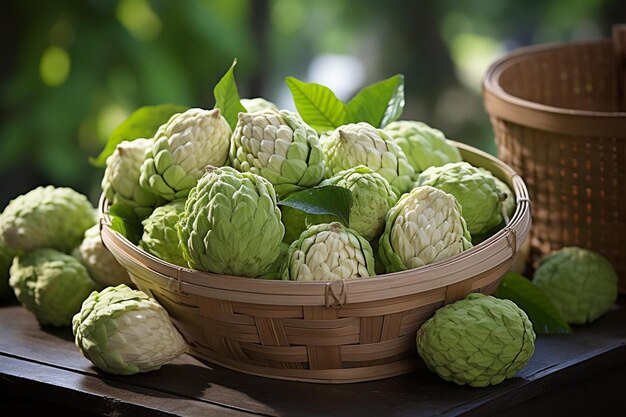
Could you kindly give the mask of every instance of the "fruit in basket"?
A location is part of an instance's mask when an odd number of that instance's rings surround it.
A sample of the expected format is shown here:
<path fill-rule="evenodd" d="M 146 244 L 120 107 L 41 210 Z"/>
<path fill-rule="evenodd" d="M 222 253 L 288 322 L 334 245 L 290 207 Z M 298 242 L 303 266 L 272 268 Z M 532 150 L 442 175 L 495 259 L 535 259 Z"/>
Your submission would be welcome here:
<path fill-rule="evenodd" d="M 182 250 L 176 226 L 180 216 L 184 209 L 185 203 L 185 199 L 180 199 L 156 208 L 150 216 L 143 220 L 143 234 L 139 244 L 141 248 L 164 261 L 181 266 L 188 266 L 182 254 Z"/>
<path fill-rule="evenodd" d="M 106 166 L 101 184 L 101 188 L 110 204 L 123 204 L 131 207 L 137 216 L 142 219 L 148 216 L 155 207 L 163 203 L 163 199 L 152 192 L 142 187 L 139 182 L 142 165 L 154 142 L 152 139 L 139 138 L 131 141 L 123 141 L 116 146 L 115 150 L 106 160 Z"/>
<path fill-rule="evenodd" d="M 230 143 L 231 130 L 229 125 L 218 109 L 208 110 L 197 108 L 192 108 L 182 113 L 174 114 L 165 125 L 160 126 L 154 138 L 154 143 L 141 167 L 140 185 L 167 200 L 173 200 L 186 197 L 202 175 L 206 166 L 221 166 L 226 162 Z"/>
<path fill-rule="evenodd" d="M 416 268 L 456 255 L 471 247 L 471 238 L 461 211 L 460 205 L 453 195 L 433 187 L 427 186 L 417 187 L 403 195 L 397 203 L 390 209 L 385 218 L 385 228 L 379 242 L 379 254 L 387 272 L 393 272 Z"/>
<path fill-rule="evenodd" d="M 507 216 L 506 217 L 505 221 L 508 221 L 513 216 L 516 206 L 516 202 L 515 195 L 509 186 L 503 181 L 498 178 L 490 171 L 484 168 L 479 168 L 480 171 L 487 175 L 492 176 L 501 195 L 504 199 L 502 203 L 503 216 Z"/>
<path fill-rule="evenodd" d="M 368 241 L 379 235 L 384 227 L 384 219 L 387 212 L 397 201 L 398 197 L 392 189 L 386 179 L 366 166 L 361 165 L 337 173 L 330 178 L 323 181 L 320 185 L 333 185 L 342 187 L 351 191 L 352 199 L 349 218 L 349 227 L 354 230 Z"/>
<path fill-rule="evenodd" d="M 344 226 L 337 222 L 314 225 L 310 227 L 302 233 L 299 239 L 290 245 L 286 260 L 283 269 L 283 279 L 294 281 L 331 281 L 374 276 L 374 261 L 372 249 L 369 243 L 355 231 Z"/>
<path fill-rule="evenodd" d="M 100 234 L 100 225 L 95 225 L 85 231 L 83 240 L 79 246 L 73 251 L 72 255 L 81 261 L 86 268 L 91 278 L 99 285 L 103 287 L 117 285 L 122 283 L 132 285 L 132 282 L 126 270 L 116 259 L 110 251 L 106 248 L 102 242 Z"/>
<path fill-rule="evenodd" d="M 13 291 L 9 285 L 9 271 L 14 257 L 19 253 L 13 249 L 8 246 L 0 239 L 0 299 L 7 297 L 13 294 Z M 2 221 L 0 215 L 0 222 Z"/>
<path fill-rule="evenodd" d="M 93 291 L 82 304 L 80 311 L 73 317 L 72 328 L 76 345 L 84 356 L 102 371 L 113 374 L 127 375 L 156 370 L 186 352 L 186 344 L 163 307 L 145 293 L 122 284 L 115 287 L 108 287 L 99 292 Z"/>
<path fill-rule="evenodd" d="M 231 141 L 230 158 L 233 167 L 242 172 L 251 172 L 267 179 L 272 183 L 278 196 L 282 197 L 292 192 L 316 185 L 324 178 L 325 164 L 317 133 L 296 114 L 285 110 L 278 111 L 266 110 L 261 112 L 251 113 L 240 113 Z"/>
<path fill-rule="evenodd" d="M 258 278 L 270 280 L 278 280 L 282 279 L 282 270 L 289 248 L 289 243 L 281 242 L 279 246 L 279 255 L 273 263 L 269 266 L 265 272 L 257 277 Z"/>
<path fill-rule="evenodd" d="M 96 288 L 96 284 L 90 277 L 85 267 L 74 257 L 53 249 L 38 249 L 15 258 L 11 267 L 9 283 L 21 304 L 34 314 L 42 325 L 50 325 L 58 327 L 70 325 L 73 315 L 80 310 L 81 304 Z"/>
<path fill-rule="evenodd" d="M 453 162 L 461 162 L 462 160 L 459 150 L 449 141 L 441 131 L 433 128 L 422 122 L 405 120 L 401 120 L 390 123 L 383 129 L 391 138 L 404 152 L 408 161 L 412 166 L 417 174 L 432 166 L 441 166 Z"/>
<path fill-rule="evenodd" d="M 460 385 L 467 384 L 474 387 L 484 387 L 501 383 L 505 379 L 512 377 L 525 366 L 534 353 L 535 334 L 530 321 L 525 313 L 511 301 L 474 293 L 461 300 L 438 309 L 433 316 L 420 327 L 416 335 L 417 350 L 429 369 L 445 380 L 454 382 Z"/>
<path fill-rule="evenodd" d="M 322 143 L 327 165 L 327 177 L 331 177 L 341 171 L 361 165 L 365 165 L 385 178 L 399 195 L 408 191 L 412 186 L 415 172 L 401 148 L 382 130 L 375 128 L 366 122 L 359 122 L 341 126 L 322 138 Z"/>
<path fill-rule="evenodd" d="M 96 210 L 86 196 L 70 188 L 64 187 L 55 187 L 50 185 L 38 187 L 12 200 L 4 210 L 0 224 L 0 238 L 10 247 L 14 249 L 27 252 L 38 248 L 51 248 L 66 252 L 73 250 L 82 240 L 85 230 L 95 224 L 97 220 Z"/>
<path fill-rule="evenodd" d="M 255 277 L 264 273 L 279 255 L 284 231 L 274 189 L 271 183 L 261 176 L 248 172 L 240 172 L 230 167 L 208 167 L 206 173 L 191 191 L 177 226 L 184 257 L 189 267 L 203 271 L 247 277 Z"/>
<path fill-rule="evenodd" d="M 543 256 L 533 276 L 533 283 L 545 291 L 566 321 L 571 324 L 583 324 L 592 322 L 608 311 L 617 299 L 618 291 L 618 277 L 612 265 L 606 258 L 599 254 L 589 250 L 577 247 L 566 247 Z"/>
<path fill-rule="evenodd" d="M 498 188 L 492 175 L 488 175 L 482 172 L 477 168 L 466 162 L 458 162 L 444 165 L 440 167 L 430 167 L 419 175 L 415 184 L 417 186 L 431 186 L 442 190 L 453 195 L 458 201 L 462 208 L 462 214 L 467 224 L 467 228 L 473 237 L 477 237 L 486 234 L 503 221 L 502 212 L 502 202 L 504 197 Z"/>
<path fill-rule="evenodd" d="M 249 113 L 261 112 L 267 110 L 278 110 L 278 107 L 274 103 L 267 100 L 261 97 L 256 97 L 254 98 L 243 98 L 239 101 L 244 107 L 247 111 Z"/>

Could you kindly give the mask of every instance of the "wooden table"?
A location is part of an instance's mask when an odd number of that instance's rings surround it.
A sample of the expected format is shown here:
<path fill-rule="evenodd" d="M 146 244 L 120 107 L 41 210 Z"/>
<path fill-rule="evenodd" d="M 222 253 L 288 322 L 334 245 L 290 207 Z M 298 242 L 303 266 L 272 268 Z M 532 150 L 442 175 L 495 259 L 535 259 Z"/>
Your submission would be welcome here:
<path fill-rule="evenodd" d="M 372 382 L 342 385 L 325 385 L 282 381 L 251 376 L 206 364 L 186 354 L 155 372 L 130 376 L 116 376 L 100 373 L 75 347 L 71 329 L 41 329 L 33 315 L 14 302 L 0 304 L 0 416 L 9 416 L 44 411 L 48 415 L 79 416 L 251 416 L 441 416 L 462 415 L 551 416 L 568 415 L 597 416 L 626 415 L 626 299 L 621 298 L 615 308 L 591 325 L 577 327 L 572 335 L 539 336 L 535 355 L 518 376 L 497 386 L 482 389 L 459 386 L 445 382 L 424 368 L 403 376 Z"/>

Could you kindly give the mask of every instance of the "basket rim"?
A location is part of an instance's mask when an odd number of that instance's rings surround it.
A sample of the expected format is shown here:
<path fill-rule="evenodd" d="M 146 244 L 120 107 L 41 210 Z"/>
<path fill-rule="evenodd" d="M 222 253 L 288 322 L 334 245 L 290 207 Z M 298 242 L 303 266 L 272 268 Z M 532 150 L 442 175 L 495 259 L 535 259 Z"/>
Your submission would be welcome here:
<path fill-rule="evenodd" d="M 150 280 L 157 280 L 161 286 L 169 288 L 176 292 L 207 296 L 226 300 L 250 302 L 252 296 L 260 304 L 285 305 L 321 305 L 339 307 L 349 304 L 395 298 L 399 296 L 444 289 L 451 285 L 458 284 L 472 277 L 501 266 L 513 258 L 521 247 L 529 232 L 531 220 L 529 193 L 520 175 L 502 161 L 487 153 L 462 143 L 450 141 L 459 148 L 465 160 L 471 163 L 478 161 L 488 164 L 491 171 L 510 185 L 515 193 L 517 202 L 516 210 L 506 227 L 479 244 L 459 254 L 419 268 L 365 278 L 350 280 L 306 282 L 258 279 L 203 272 L 167 263 L 140 249 L 123 236 L 110 228 L 110 219 L 106 213 L 107 200 L 103 192 L 99 203 L 101 236 L 104 244 L 123 265 L 131 265 L 144 275 L 147 269 Z"/>
<path fill-rule="evenodd" d="M 616 111 L 611 112 L 571 109 L 544 104 L 518 97 L 505 91 L 499 83 L 500 75 L 513 65 L 536 53 L 547 53 L 565 48 L 576 47 L 589 47 L 601 45 L 607 46 L 612 44 L 611 39 L 600 39 L 595 41 L 573 42 L 558 42 L 527 46 L 518 48 L 506 54 L 492 63 L 487 70 L 482 80 L 482 90 L 485 106 L 489 114 L 514 122 L 554 132 L 577 135 L 626 137 L 626 112 Z"/>

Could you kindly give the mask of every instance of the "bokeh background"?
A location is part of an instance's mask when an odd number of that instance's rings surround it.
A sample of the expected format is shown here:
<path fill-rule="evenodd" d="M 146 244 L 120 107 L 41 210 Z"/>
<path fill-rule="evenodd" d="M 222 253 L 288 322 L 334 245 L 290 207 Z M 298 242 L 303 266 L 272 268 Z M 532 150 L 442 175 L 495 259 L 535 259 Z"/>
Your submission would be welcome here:
<path fill-rule="evenodd" d="M 13 198 L 39 185 L 69 186 L 87 195 L 95 204 L 98 200 L 103 169 L 91 166 L 88 159 L 100 153 L 111 131 L 131 112 L 140 106 L 167 103 L 213 108 L 213 86 L 237 57 L 236 79 L 242 97 L 263 96 L 284 108 L 295 109 L 283 80 L 287 75 L 329 86 L 341 99 L 349 99 L 359 88 L 397 73 L 405 74 L 406 107 L 402 118 L 421 120 L 443 131 L 449 137 L 495 154 L 493 135 L 481 98 L 481 79 L 490 63 L 515 48 L 542 43 L 594 39 L 610 36 L 612 23 L 626 22 L 626 0 L 383 0 L 48 0 L 3 1 L 0 30 L 0 210 Z"/>

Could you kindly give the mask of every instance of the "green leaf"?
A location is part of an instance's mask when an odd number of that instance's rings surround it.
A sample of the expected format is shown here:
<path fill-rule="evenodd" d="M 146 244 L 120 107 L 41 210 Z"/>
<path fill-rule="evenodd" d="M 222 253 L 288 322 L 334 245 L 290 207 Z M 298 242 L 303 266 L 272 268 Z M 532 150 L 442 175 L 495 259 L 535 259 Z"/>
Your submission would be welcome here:
<path fill-rule="evenodd" d="M 234 59 L 231 66 L 214 88 L 214 95 L 216 103 L 215 107 L 219 109 L 222 115 L 226 120 L 232 129 L 234 130 L 238 119 L 238 113 L 247 111 L 240 101 L 240 98 L 234 76 L 234 69 L 237 63 L 237 59 Z"/>
<path fill-rule="evenodd" d="M 114 129 L 110 136 L 104 149 L 97 158 L 90 158 L 90 163 L 97 167 L 104 167 L 106 164 L 106 160 L 114 151 L 117 145 L 123 141 L 130 141 L 139 138 L 152 138 L 155 134 L 160 126 L 168 121 L 172 115 L 186 111 L 188 107 L 172 104 L 164 104 L 153 106 L 145 106 L 138 109 Z"/>
<path fill-rule="evenodd" d="M 107 214 L 111 217 L 111 229 L 121 234 L 134 244 L 138 244 L 143 234 L 143 227 L 141 221 L 135 213 L 132 207 L 124 204 L 114 204 L 110 206 Z"/>
<path fill-rule="evenodd" d="M 528 279 L 521 275 L 511 272 L 507 272 L 503 277 L 494 295 L 499 298 L 511 300 L 523 310 L 524 310 L 533 324 L 534 331 L 538 334 L 560 334 L 571 333 L 572 330 L 568 324 L 561 316 L 556 307 L 543 290 L 536 286 Z"/>
<path fill-rule="evenodd" d="M 331 130 L 346 123 L 347 119 L 347 112 L 345 103 L 338 99 L 335 95 L 329 88 L 319 84 L 303 82 L 293 77 L 287 77 L 285 81 L 291 91 L 295 105 L 302 119 L 319 133 Z"/>
<path fill-rule="evenodd" d="M 353 123 L 364 121 L 375 127 L 382 128 L 393 121 L 399 118 L 403 111 L 405 102 L 404 95 L 404 76 L 400 73 L 387 79 L 363 88 L 357 95 L 350 100 L 347 106 L 348 111 L 349 121 Z"/>
<path fill-rule="evenodd" d="M 302 190 L 291 194 L 283 200 L 279 201 L 277 204 L 294 208 L 310 214 L 332 215 L 337 217 L 346 227 L 349 223 L 349 217 L 352 200 L 351 192 L 346 188 L 330 185 L 327 186 L 315 187 Z"/>

